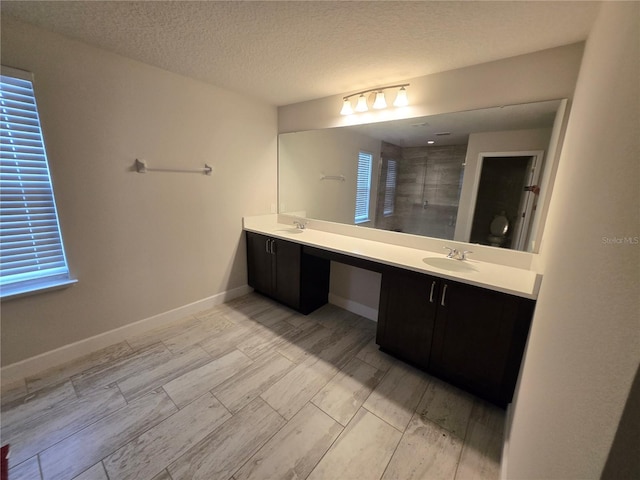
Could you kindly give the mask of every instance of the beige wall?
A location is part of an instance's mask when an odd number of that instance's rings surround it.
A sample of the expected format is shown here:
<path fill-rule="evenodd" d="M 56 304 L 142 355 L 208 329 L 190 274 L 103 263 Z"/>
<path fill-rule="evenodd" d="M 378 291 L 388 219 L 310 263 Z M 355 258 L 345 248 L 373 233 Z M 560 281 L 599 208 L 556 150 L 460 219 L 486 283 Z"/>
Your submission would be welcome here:
<path fill-rule="evenodd" d="M 2 365 L 6 365 L 214 295 L 246 284 L 246 268 L 241 217 L 245 215 L 269 213 L 276 203 L 276 109 L 265 104 L 159 69 L 2 17 L 2 63 L 33 72 L 58 209 L 71 274 L 79 280 L 77 285 L 64 290 L 2 302 Z M 146 159 L 150 167 L 200 168 L 206 162 L 216 167 L 212 177 L 195 174 L 159 173 L 136 174 L 130 170 L 136 157 Z"/>
<path fill-rule="evenodd" d="M 628 395 L 640 361 L 640 247 L 639 243 L 640 176 L 640 3 L 604 2 L 586 46 L 559 166 L 541 253 L 545 271 L 513 411 L 505 475 L 508 479 L 600 479 Z M 636 447 L 628 446 L 631 453 L 622 463 L 636 464 L 635 476 L 623 477 L 617 469 L 625 465 L 609 465 L 606 478 L 637 478 L 638 424 L 634 428 Z"/>
<path fill-rule="evenodd" d="M 475 109 L 572 97 L 583 51 L 584 43 L 576 43 L 520 56 L 406 80 L 410 85 L 407 89 L 410 103 L 409 107 L 371 111 L 363 114 L 344 116 L 339 114 L 343 102 L 342 97 L 346 92 L 331 97 L 279 107 L 278 112 L 278 129 L 279 133 L 385 121 L 400 118 L 410 118 Z"/>

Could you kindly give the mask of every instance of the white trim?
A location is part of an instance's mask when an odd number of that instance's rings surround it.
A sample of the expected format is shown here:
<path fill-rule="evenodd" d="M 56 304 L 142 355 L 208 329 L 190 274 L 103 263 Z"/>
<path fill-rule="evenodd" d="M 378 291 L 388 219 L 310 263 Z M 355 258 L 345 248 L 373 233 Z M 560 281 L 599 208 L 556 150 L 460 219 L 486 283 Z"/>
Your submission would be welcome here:
<path fill-rule="evenodd" d="M 35 279 L 31 280 L 33 281 L 10 285 L 0 288 L 0 301 L 4 302 L 15 298 L 19 298 L 71 287 L 77 283 L 77 279 L 71 278 L 66 274 L 61 276 L 55 276 L 51 279 L 43 278 Z"/>
<path fill-rule="evenodd" d="M 377 322 L 378 314 L 378 310 L 360 303 L 338 296 L 332 293 L 329 293 L 328 298 L 329 303 L 366 318 L 375 322 Z"/>
<path fill-rule="evenodd" d="M 109 331 L 72 343 L 30 358 L 0 368 L 0 375 L 3 384 L 13 382 L 63 364 L 124 340 L 133 336 L 181 319 L 187 316 L 213 307 L 249 293 L 253 290 L 248 284 L 240 287 L 220 293 L 166 312 L 161 313 Z"/>
<path fill-rule="evenodd" d="M 558 108 L 552 131 L 547 154 L 545 160 L 539 185 L 541 189 L 539 197 L 536 206 L 536 212 L 534 216 L 529 237 L 530 251 L 541 251 L 541 246 L 547 214 L 548 212 L 562 146 L 562 142 L 568 116 L 567 113 L 567 99 L 562 99 Z"/>

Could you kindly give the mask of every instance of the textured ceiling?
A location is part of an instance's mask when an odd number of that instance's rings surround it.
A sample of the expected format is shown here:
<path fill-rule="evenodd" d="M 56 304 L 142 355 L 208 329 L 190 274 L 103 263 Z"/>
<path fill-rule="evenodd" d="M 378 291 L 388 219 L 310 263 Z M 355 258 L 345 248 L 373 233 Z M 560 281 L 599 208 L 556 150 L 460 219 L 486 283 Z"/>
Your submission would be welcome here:
<path fill-rule="evenodd" d="M 585 40 L 599 8 L 596 2 L 511 1 L 489 2 L 426 1 L 406 2 L 374 1 L 359 2 L 343 1 L 262 2 L 240 1 L 139 1 L 135 2 L 103 1 L 40 2 L 2 0 L 1 13 L 143 62 L 258 98 L 275 105 L 283 105 L 362 89 Z"/>

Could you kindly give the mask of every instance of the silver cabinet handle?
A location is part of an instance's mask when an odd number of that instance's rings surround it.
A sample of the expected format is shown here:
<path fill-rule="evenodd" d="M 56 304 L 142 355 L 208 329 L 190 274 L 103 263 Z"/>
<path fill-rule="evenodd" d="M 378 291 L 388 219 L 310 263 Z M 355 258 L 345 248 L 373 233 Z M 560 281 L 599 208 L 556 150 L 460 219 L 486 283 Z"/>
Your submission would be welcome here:
<path fill-rule="evenodd" d="M 441 306 L 445 307 L 445 301 L 446 293 L 448 285 L 446 284 L 445 283 L 443 290 L 441 301 Z"/>
<path fill-rule="evenodd" d="M 434 291 L 436 283 L 436 281 L 432 281 L 431 289 L 430 291 L 429 302 L 432 303 L 433 303 L 433 299 Z"/>
<path fill-rule="evenodd" d="M 270 252 L 271 254 L 275 254 L 275 239 L 271 239 L 271 245 Z"/>
<path fill-rule="evenodd" d="M 265 243 L 265 250 L 267 254 L 268 254 L 272 253 L 270 252 L 269 243 L 271 240 L 272 239 L 267 239 Z"/>

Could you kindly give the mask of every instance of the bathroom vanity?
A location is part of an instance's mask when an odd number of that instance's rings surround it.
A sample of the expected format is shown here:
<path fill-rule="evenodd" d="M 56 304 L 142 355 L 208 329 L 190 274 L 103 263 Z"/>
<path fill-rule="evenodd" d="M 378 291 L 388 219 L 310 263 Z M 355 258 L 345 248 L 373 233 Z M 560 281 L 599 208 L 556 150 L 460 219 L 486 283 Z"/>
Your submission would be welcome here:
<path fill-rule="evenodd" d="M 381 349 L 424 370 L 501 406 L 511 402 L 534 308 L 540 277 L 532 271 L 483 262 L 450 260 L 441 254 L 323 231 L 293 229 L 274 220 L 245 220 L 249 283 L 254 289 L 306 315 L 328 302 L 330 263 L 334 261 L 377 272 L 382 275 L 376 342 Z"/>
<path fill-rule="evenodd" d="M 256 233 L 247 232 L 247 252 L 249 285 L 257 291 L 266 295 L 304 314 L 308 314 L 327 303 L 329 280 L 330 266 L 328 261 L 314 256 L 302 253 L 303 248 L 301 244 Z"/>
<path fill-rule="evenodd" d="M 502 406 L 511 401 L 531 321 L 535 301 L 433 276 L 389 267 L 383 272 L 376 342 L 382 349 L 452 383 Z"/>

